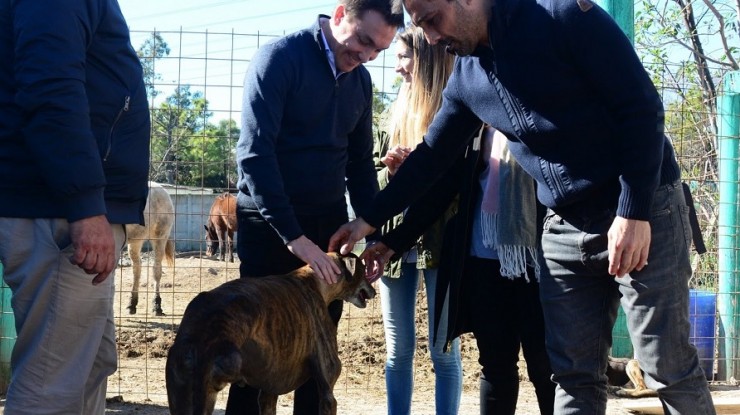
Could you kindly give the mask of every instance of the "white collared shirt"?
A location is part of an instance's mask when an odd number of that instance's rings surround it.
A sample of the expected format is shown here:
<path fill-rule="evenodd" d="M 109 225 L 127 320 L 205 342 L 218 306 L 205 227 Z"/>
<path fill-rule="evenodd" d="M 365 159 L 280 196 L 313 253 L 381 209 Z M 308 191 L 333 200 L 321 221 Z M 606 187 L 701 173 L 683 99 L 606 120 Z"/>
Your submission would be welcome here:
<path fill-rule="evenodd" d="M 336 79 L 344 73 L 338 73 L 336 66 L 334 54 L 329 45 L 325 35 L 322 28 L 320 28 L 321 33 L 323 42 L 324 42 L 327 58 L 329 62 Z"/>

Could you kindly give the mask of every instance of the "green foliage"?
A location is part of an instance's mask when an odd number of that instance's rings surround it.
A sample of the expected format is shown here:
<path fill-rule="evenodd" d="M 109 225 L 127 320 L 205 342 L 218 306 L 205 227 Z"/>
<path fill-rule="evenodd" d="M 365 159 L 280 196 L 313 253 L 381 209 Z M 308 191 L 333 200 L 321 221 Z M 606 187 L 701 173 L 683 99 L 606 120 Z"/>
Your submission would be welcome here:
<path fill-rule="evenodd" d="M 387 93 L 379 91 L 374 84 L 372 89 L 373 93 L 373 100 L 372 104 L 373 114 L 373 129 L 375 133 L 379 130 L 382 120 L 383 114 L 387 109 L 390 105 L 391 101 Z"/>
<path fill-rule="evenodd" d="M 234 188 L 236 184 L 235 148 L 239 137 L 239 130 L 234 120 L 220 120 L 218 125 L 208 124 L 202 135 L 193 137 L 187 157 L 197 167 L 191 170 L 192 182 L 199 186 L 217 188 Z"/>
<path fill-rule="evenodd" d="M 738 53 L 737 14 L 732 2 L 728 0 L 637 0 L 635 10 L 635 42 L 637 50 L 658 89 L 662 93 L 666 110 L 665 130 L 675 146 L 684 181 L 690 183 L 697 212 L 709 253 L 701 257 L 695 254 L 692 259 L 694 270 L 692 286 L 706 288 L 714 286 L 717 273 L 716 238 L 718 214 L 718 160 L 716 136 L 716 100 L 719 93 L 717 86 L 725 72 L 738 69 Z"/>

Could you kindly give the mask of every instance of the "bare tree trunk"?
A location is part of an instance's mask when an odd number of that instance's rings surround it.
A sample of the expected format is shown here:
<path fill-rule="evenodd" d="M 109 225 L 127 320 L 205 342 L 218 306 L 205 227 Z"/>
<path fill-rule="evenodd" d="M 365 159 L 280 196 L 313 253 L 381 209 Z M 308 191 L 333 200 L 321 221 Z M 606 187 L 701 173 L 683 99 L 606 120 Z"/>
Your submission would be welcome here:
<path fill-rule="evenodd" d="M 680 6 L 685 26 L 688 32 L 692 48 L 692 56 L 697 67 L 697 72 L 700 80 L 704 101 L 708 108 L 710 108 L 712 113 L 716 113 L 716 86 L 712 77 L 711 73 L 699 34 L 691 1 L 687 3 L 683 0 L 673 0 Z"/>

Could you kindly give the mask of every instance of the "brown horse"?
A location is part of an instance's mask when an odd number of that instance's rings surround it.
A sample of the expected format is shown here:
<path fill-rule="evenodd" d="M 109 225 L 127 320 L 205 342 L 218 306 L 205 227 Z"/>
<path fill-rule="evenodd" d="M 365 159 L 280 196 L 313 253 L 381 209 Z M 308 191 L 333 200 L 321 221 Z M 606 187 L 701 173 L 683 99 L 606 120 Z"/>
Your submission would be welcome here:
<path fill-rule="evenodd" d="M 161 305 L 161 300 L 159 290 L 162 273 L 162 261 L 165 256 L 171 268 L 174 264 L 174 243 L 170 236 L 174 221 L 174 205 L 167 191 L 160 184 L 153 182 L 149 182 L 149 192 L 144 211 L 145 226 L 130 224 L 126 225 L 128 240 L 128 250 L 132 263 L 134 278 L 130 301 L 128 308 L 130 314 L 135 314 L 138 301 L 138 291 L 141 273 L 141 250 L 145 241 L 149 240 L 154 252 L 153 274 L 155 282 L 155 297 L 153 301 L 153 311 L 160 316 L 164 315 Z"/>
<path fill-rule="evenodd" d="M 207 223 L 204 225 L 206 232 L 206 242 L 207 246 L 206 255 L 211 256 L 215 255 L 218 249 L 219 260 L 225 261 L 226 252 L 228 252 L 230 262 L 234 262 L 234 256 L 232 246 L 234 234 L 238 228 L 236 216 L 236 196 L 226 192 L 218 196 L 214 201 L 212 205 Z"/>

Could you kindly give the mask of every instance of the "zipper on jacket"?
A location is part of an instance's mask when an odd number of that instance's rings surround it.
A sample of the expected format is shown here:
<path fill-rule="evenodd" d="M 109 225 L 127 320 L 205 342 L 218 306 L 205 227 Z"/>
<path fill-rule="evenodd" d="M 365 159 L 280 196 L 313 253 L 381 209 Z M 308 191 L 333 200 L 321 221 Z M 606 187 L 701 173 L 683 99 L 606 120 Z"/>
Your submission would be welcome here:
<path fill-rule="evenodd" d="M 108 144 L 106 152 L 104 158 L 103 156 L 103 161 L 107 161 L 107 159 L 110 154 L 112 147 L 112 137 L 115 127 L 122 116 L 124 112 L 128 111 L 130 107 L 130 96 L 127 95 L 124 100 L 124 106 L 120 109 L 113 122 L 110 129 L 108 139 Z"/>
<path fill-rule="evenodd" d="M 565 187 L 561 180 L 556 168 L 552 163 L 544 162 L 547 171 L 549 175 L 550 182 L 556 187 L 557 191 L 557 196 L 562 197 L 567 194 L 566 193 Z"/>

